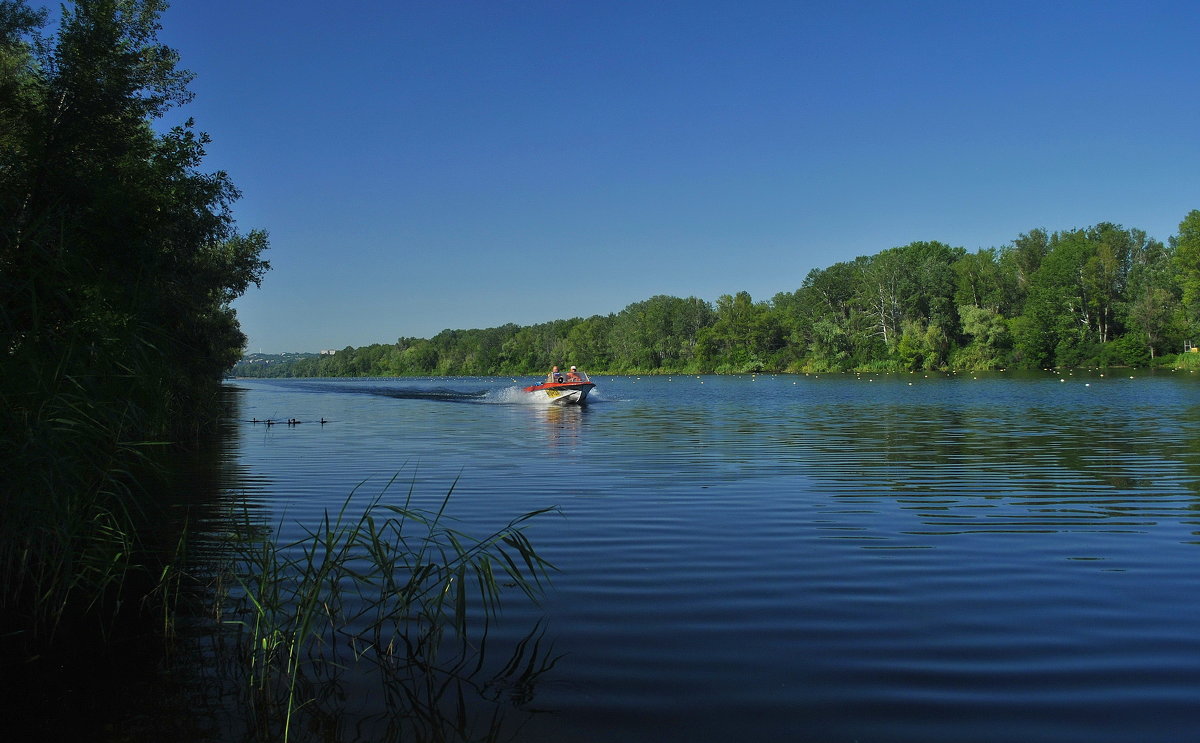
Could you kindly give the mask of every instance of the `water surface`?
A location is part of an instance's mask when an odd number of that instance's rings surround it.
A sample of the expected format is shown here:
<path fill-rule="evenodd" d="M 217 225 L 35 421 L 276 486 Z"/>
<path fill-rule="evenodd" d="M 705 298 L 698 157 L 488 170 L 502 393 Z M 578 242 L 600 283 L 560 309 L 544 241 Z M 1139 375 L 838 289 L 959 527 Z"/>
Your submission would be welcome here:
<path fill-rule="evenodd" d="M 434 505 L 456 481 L 450 509 L 468 531 L 490 531 L 522 513 L 556 504 L 561 514 L 541 517 L 529 532 L 537 548 L 559 568 L 541 606 L 510 600 L 494 633 L 516 639 L 541 618 L 561 660 L 519 700 L 522 741 L 1184 741 L 1200 731 L 1200 380 L 1188 373 L 1076 374 L 600 377 L 588 407 L 563 409 L 533 403 L 512 378 L 237 381 L 241 420 L 229 444 L 241 467 L 235 488 L 293 530 L 340 506 L 349 491 L 378 492 L 399 472 L 389 493 Z M 305 421 L 293 426 L 254 423 L 267 419 Z"/>

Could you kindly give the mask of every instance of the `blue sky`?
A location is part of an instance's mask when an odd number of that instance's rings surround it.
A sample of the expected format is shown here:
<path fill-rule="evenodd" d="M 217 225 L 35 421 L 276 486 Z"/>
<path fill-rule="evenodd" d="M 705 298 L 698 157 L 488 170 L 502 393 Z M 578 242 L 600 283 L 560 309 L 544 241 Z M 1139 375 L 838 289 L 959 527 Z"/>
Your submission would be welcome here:
<path fill-rule="evenodd" d="M 1110 220 L 1165 241 L 1200 200 L 1199 6 L 1189 2 L 947 2 L 556 1 L 446 0 L 383 2 L 180 0 L 164 14 L 160 36 L 195 74 L 195 102 L 171 115 L 192 118 L 213 137 L 206 168 L 227 170 L 245 195 L 235 208 L 240 228 L 270 231 L 272 272 L 236 304 L 252 352 L 310 351 L 431 336 L 445 328 L 477 328 L 610 313 L 659 293 L 705 298 L 746 290 L 758 301 L 798 288 L 809 270 L 917 240 L 937 240 L 972 250 L 1003 245 L 1032 228 L 1063 230 Z"/>

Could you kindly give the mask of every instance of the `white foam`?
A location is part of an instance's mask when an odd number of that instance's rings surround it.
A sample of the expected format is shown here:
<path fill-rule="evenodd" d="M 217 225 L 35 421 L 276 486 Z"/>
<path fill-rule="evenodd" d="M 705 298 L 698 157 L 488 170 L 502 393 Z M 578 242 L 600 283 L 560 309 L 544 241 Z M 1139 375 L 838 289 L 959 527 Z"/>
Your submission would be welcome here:
<path fill-rule="evenodd" d="M 526 392 L 522 387 L 507 387 L 489 391 L 484 397 L 482 401 L 497 404 L 514 404 L 539 405 L 549 402 L 549 398 L 544 395 L 537 395 Z"/>

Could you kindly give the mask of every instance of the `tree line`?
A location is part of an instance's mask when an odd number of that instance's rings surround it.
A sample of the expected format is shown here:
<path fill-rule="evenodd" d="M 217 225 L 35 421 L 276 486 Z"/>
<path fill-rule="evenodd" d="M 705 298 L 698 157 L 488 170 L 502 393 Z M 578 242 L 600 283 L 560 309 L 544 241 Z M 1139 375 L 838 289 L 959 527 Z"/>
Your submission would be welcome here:
<path fill-rule="evenodd" d="M 713 303 L 694 297 L 655 296 L 614 313 L 522 326 L 511 324 L 486 329 L 446 330 L 429 339 L 401 338 L 395 343 L 346 348 L 332 355 L 267 365 L 240 363 L 234 373 L 247 376 L 299 376 L 512 375 L 542 373 L 553 364 L 575 363 L 597 373 L 702 373 L 957 370 L 1091 366 L 1148 366 L 1200 336 L 1200 211 L 1192 210 L 1166 244 L 1141 231 L 1106 222 L 1091 227 L 1053 232 L 1033 228 L 1005 246 L 971 252 L 939 242 L 916 242 L 810 271 L 797 290 L 757 302 L 745 291 L 721 296 Z"/>

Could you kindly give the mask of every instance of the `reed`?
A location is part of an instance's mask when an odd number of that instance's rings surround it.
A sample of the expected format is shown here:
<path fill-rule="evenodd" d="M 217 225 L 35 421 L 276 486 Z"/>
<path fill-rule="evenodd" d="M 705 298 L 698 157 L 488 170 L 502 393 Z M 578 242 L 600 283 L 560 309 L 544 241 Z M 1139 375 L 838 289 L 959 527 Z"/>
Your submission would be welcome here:
<path fill-rule="evenodd" d="M 446 511 L 457 480 L 434 511 L 413 507 L 413 485 L 399 505 L 383 500 L 396 481 L 394 476 L 379 494 L 369 499 L 354 518 L 350 514 L 361 484 L 334 513 L 327 512 L 296 541 L 280 545 L 271 531 L 245 517 L 241 534 L 233 535 L 234 564 L 228 593 L 221 597 L 223 621 L 237 629 L 233 646 L 242 679 L 248 725 L 260 740 L 292 740 L 300 711 L 317 709 L 330 680 L 346 668 L 365 662 L 389 679 L 418 668 L 422 683 L 400 685 L 411 705 L 414 687 L 432 691 L 432 669 L 440 668 L 438 655 L 450 645 L 462 650 L 476 637 L 485 637 L 488 619 L 495 615 L 506 587 L 535 600 L 553 567 L 536 552 L 523 531 L 530 520 L 555 509 L 542 509 L 521 515 L 484 537 L 473 537 L 456 528 Z"/>
<path fill-rule="evenodd" d="M 49 382 L 59 387 L 38 398 L 39 407 L 4 438 L 16 448 L 9 451 L 0 557 L 0 572 L 5 577 L 0 603 L 9 618 L 9 631 L 20 634 L 32 653 L 52 644 L 64 622 L 84 617 L 107 633 L 131 571 L 135 568 L 141 506 L 134 491 L 137 478 L 132 471 L 151 469 L 144 445 L 130 443 L 130 426 L 135 414 L 127 407 L 100 404 L 88 395 L 81 380 L 67 377 Z"/>
<path fill-rule="evenodd" d="M 19 324 L 6 308 L 0 308 L 0 327 L 12 343 L 0 357 L 0 663 L 22 664 L 32 659 L 75 654 L 85 644 L 99 653 L 114 635 L 145 635 L 147 614 L 163 627 L 171 623 L 172 590 L 177 590 L 182 547 L 173 536 L 178 527 L 167 516 L 169 460 L 164 457 L 192 444 L 179 429 L 198 430 L 202 420 L 215 420 L 220 412 L 212 397 L 220 382 L 181 381 L 154 341 L 162 332 L 145 323 L 111 321 L 101 333 L 92 327 L 101 321 L 66 302 L 76 321 L 50 327 L 45 322 L 24 334 L 12 331 Z M 49 673 L 55 662 L 45 661 Z"/>

